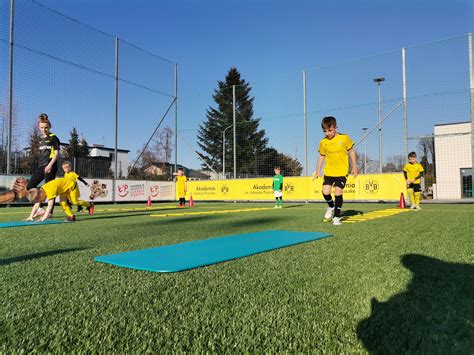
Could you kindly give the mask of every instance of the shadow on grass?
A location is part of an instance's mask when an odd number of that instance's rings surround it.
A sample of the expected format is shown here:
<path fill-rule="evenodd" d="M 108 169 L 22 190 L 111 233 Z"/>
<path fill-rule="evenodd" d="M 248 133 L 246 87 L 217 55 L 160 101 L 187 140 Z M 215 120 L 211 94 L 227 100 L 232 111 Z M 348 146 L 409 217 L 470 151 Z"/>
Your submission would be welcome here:
<path fill-rule="evenodd" d="M 346 211 L 342 211 L 340 216 L 343 217 L 347 217 L 359 215 L 363 215 L 364 213 L 362 211 L 354 210 L 344 210 Z"/>
<path fill-rule="evenodd" d="M 371 304 L 371 313 L 370 317 L 360 322 L 357 327 L 357 335 L 368 351 L 375 354 L 400 353 L 471 353 L 474 348 L 474 265 L 448 262 L 425 256 L 414 254 L 408 254 L 401 258 L 402 264 L 414 274 L 405 292 L 393 296 L 386 302 L 380 302 L 372 297 Z"/>
<path fill-rule="evenodd" d="M 303 204 L 298 204 L 296 205 L 285 205 L 284 204 L 283 209 L 296 208 L 306 206 Z"/>
<path fill-rule="evenodd" d="M 61 249 L 48 251 L 24 255 L 10 258 L 2 259 L 0 259 L 0 266 L 9 265 L 14 263 L 19 262 L 27 261 L 40 258 L 61 254 L 78 251 L 85 250 L 89 248 L 70 248 L 68 249 Z"/>
<path fill-rule="evenodd" d="M 262 217 L 244 218 L 238 221 L 227 221 L 226 225 L 234 227 L 239 227 L 246 228 L 250 226 L 254 226 L 257 225 L 261 226 L 271 224 L 273 224 L 284 221 L 288 221 L 288 218 L 284 216 L 268 216 L 266 217 Z"/>

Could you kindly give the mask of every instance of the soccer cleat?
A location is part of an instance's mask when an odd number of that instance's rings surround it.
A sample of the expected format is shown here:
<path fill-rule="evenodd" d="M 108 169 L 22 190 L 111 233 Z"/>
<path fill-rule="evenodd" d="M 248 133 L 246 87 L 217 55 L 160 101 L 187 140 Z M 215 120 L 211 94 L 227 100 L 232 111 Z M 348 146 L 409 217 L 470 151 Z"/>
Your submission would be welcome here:
<path fill-rule="evenodd" d="M 70 223 L 71 223 L 76 221 L 76 219 L 75 215 L 74 215 L 70 217 L 68 216 L 65 221 L 65 222 Z"/>
<path fill-rule="evenodd" d="M 279 208 L 279 207 L 280 206 L 276 205 L 275 204 L 274 209 Z"/>
<path fill-rule="evenodd" d="M 416 209 L 416 205 L 412 204 L 410 207 L 410 209 L 415 210 Z"/>
<path fill-rule="evenodd" d="M 339 217 L 334 217 L 332 221 L 333 225 L 341 225 L 341 222 Z"/>
<path fill-rule="evenodd" d="M 416 205 L 415 207 L 415 211 L 416 209 L 417 211 L 422 209 L 421 208 L 419 205 Z"/>
<path fill-rule="evenodd" d="M 328 207 L 325 213 L 325 214 L 324 218 L 328 220 L 332 218 L 333 216 L 334 211 L 334 207 Z"/>
<path fill-rule="evenodd" d="M 78 212 L 82 212 L 83 208 L 83 207 L 79 205 L 77 208 L 77 212 L 80 213 Z"/>
<path fill-rule="evenodd" d="M 91 202 L 89 207 L 87 207 L 87 208 L 89 215 L 93 215 L 94 213 L 94 204 L 92 203 Z"/>
<path fill-rule="evenodd" d="M 280 206 L 277 207 L 281 209 L 282 207 L 282 206 L 281 204 Z"/>
<path fill-rule="evenodd" d="M 42 216 L 43 214 L 44 216 L 45 211 L 44 209 L 40 207 L 36 212 L 33 217 L 33 218 Z"/>

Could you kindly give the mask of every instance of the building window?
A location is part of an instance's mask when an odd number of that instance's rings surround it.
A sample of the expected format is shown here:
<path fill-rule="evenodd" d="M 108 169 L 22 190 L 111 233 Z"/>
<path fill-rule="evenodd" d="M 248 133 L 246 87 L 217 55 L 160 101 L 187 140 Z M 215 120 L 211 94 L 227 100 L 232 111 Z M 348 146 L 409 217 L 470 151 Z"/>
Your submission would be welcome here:
<path fill-rule="evenodd" d="M 472 192 L 472 186 L 473 188 L 472 179 L 472 168 L 464 168 L 462 169 L 461 170 L 461 184 L 462 198 L 471 198 L 473 197 Z"/>

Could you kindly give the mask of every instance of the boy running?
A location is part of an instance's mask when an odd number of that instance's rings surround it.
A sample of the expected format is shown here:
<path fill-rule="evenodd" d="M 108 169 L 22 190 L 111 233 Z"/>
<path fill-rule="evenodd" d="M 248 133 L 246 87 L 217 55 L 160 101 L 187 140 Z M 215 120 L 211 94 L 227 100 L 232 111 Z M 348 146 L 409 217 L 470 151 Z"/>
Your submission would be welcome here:
<path fill-rule="evenodd" d="M 359 175 L 356 163 L 356 154 L 353 149 L 354 143 L 348 135 L 337 132 L 337 123 L 335 117 L 329 116 L 322 119 L 321 126 L 325 136 L 320 142 L 318 150 L 319 154 L 316 171 L 313 174 L 315 180 L 319 177 L 323 162 L 326 162 L 324 169 L 324 176 L 322 193 L 324 198 L 328 205 L 325 215 L 326 220 L 332 219 L 333 225 L 341 225 L 340 216 L 343 200 L 343 190 L 345 186 L 349 169 L 349 156 L 351 161 L 352 169 L 351 173 L 355 176 Z M 332 186 L 334 186 L 334 201 L 331 195 Z"/>

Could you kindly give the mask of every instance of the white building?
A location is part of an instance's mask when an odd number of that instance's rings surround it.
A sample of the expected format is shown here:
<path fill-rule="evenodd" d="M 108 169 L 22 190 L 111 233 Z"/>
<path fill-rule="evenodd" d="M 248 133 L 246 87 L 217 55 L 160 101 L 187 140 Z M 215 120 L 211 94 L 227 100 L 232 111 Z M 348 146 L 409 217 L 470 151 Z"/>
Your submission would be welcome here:
<path fill-rule="evenodd" d="M 457 123 L 437 125 L 434 126 L 434 139 L 436 162 L 436 185 L 433 189 L 434 199 L 459 199 L 472 196 L 472 134 L 470 122 Z"/>
<path fill-rule="evenodd" d="M 117 162 L 118 176 L 127 177 L 128 175 L 128 170 L 130 163 L 128 157 L 129 150 L 117 149 Z M 102 145 L 96 144 L 92 144 L 90 151 L 89 156 L 94 157 L 111 157 L 112 161 L 111 169 L 113 170 L 115 165 L 114 161 L 114 157 L 115 149 L 106 147 Z"/>

